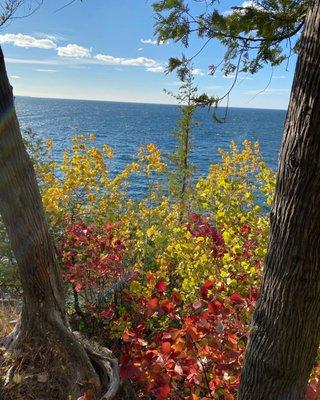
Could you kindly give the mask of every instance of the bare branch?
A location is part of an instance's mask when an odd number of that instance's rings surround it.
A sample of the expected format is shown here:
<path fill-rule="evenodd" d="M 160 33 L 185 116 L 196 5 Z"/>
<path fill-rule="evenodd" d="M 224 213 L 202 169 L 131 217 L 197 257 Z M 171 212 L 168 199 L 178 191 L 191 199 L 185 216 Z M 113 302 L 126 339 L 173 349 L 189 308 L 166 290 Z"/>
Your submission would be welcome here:
<path fill-rule="evenodd" d="M 0 28 L 14 19 L 23 18 L 27 17 L 31 15 L 37 11 L 43 3 L 43 0 L 7 0 L 0 2 Z M 17 14 L 20 10 L 22 14 Z"/>
<path fill-rule="evenodd" d="M 62 10 L 76 2 L 78 0 L 70 0 L 70 1 L 56 10 L 55 11 L 54 13 L 56 13 Z M 83 0 L 79 0 L 81 1 Z"/>

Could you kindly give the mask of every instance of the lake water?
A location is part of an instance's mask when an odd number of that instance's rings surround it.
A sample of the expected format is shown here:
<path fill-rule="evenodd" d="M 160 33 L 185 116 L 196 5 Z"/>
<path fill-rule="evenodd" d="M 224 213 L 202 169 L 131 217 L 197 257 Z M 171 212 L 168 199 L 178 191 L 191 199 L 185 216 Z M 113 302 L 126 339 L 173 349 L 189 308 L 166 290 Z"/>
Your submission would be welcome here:
<path fill-rule="evenodd" d="M 31 128 L 38 134 L 46 138 L 51 137 L 56 144 L 55 157 L 59 160 L 63 151 L 70 143 L 73 135 L 79 133 L 85 134 L 92 133 L 96 135 L 98 145 L 107 144 L 115 149 L 115 159 L 111 162 L 112 174 L 116 173 L 131 161 L 141 144 L 154 143 L 165 153 L 171 152 L 175 144 L 174 137 L 169 133 L 175 128 L 179 113 L 176 106 L 166 105 L 72 100 L 31 98 L 25 97 L 16 97 L 16 106 L 21 128 Z M 210 113 L 205 109 L 198 110 L 195 117 L 198 124 L 193 130 L 193 144 L 192 161 L 196 165 L 198 175 L 205 174 L 208 170 L 208 165 L 220 159 L 217 151 L 218 147 L 226 148 L 232 139 L 238 144 L 244 140 L 259 141 L 264 159 L 271 168 L 277 168 L 278 158 L 286 112 L 281 110 L 230 108 L 226 123 L 213 123 Z M 143 183 L 138 181 L 133 183 L 132 191 L 137 195 L 143 190 Z M 217 114 L 224 115 L 224 110 L 220 109 Z"/>

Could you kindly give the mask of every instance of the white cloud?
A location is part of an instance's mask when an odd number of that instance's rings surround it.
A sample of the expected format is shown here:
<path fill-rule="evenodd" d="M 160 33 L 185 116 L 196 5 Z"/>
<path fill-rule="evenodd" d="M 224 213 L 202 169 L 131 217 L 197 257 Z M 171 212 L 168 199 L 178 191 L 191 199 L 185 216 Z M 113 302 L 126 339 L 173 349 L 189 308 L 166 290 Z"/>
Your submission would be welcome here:
<path fill-rule="evenodd" d="M 159 63 L 156 61 L 152 59 L 144 57 L 130 58 L 118 57 L 110 56 L 112 55 L 96 54 L 95 59 L 105 64 L 110 65 L 136 66 L 140 66 L 148 68 L 156 68 L 160 67 Z"/>
<path fill-rule="evenodd" d="M 144 57 L 129 58 L 127 57 L 117 57 L 106 54 L 91 55 L 92 49 L 76 44 L 68 44 L 65 46 L 57 46 L 53 40 L 54 36 L 38 39 L 28 35 L 18 34 L 7 34 L 5 35 L 0 35 L 0 43 L 11 43 L 17 46 L 24 47 L 37 47 L 45 49 L 56 49 L 59 58 L 45 59 L 30 59 L 8 58 L 5 60 L 9 63 L 18 64 L 53 65 L 86 64 L 100 64 L 122 66 L 143 67 L 150 72 L 164 72 L 164 68 L 162 64 L 155 60 L 150 58 Z M 39 68 L 37 72 L 56 72 L 53 70 Z M 195 69 L 195 75 L 202 75 L 202 73 L 199 69 Z M 139 51 L 143 50 L 139 47 Z"/>
<path fill-rule="evenodd" d="M 20 33 L 18 34 L 6 34 L 0 35 L 0 44 L 10 43 L 17 47 L 30 48 L 51 49 L 55 49 L 57 46 L 55 42 L 51 39 L 47 38 L 43 39 L 38 39 L 33 37 L 29 35 L 25 35 Z"/>
<path fill-rule="evenodd" d="M 13 79 L 20 79 L 20 76 L 15 75 L 11 75 L 10 78 Z"/>
<path fill-rule="evenodd" d="M 204 76 L 205 74 L 201 69 L 197 68 L 196 68 L 192 70 L 192 75 L 197 76 Z"/>
<path fill-rule="evenodd" d="M 169 43 L 169 41 L 161 41 L 160 39 L 159 43 L 157 40 L 147 39 L 140 39 L 141 43 L 145 44 L 158 45 L 168 45 Z"/>
<path fill-rule="evenodd" d="M 77 45 L 78 44 L 69 44 L 66 46 L 57 48 L 58 52 L 58 56 L 62 57 L 81 58 L 89 58 L 91 55 L 91 50 L 85 47 Z"/>
<path fill-rule="evenodd" d="M 240 7 L 245 8 L 253 8 L 262 10 L 264 8 L 258 4 L 257 3 L 256 1 L 252 0 L 245 0 L 241 5 Z"/>
<path fill-rule="evenodd" d="M 144 49 L 141 47 L 137 49 L 139 50 L 137 51 L 142 51 Z"/>
<path fill-rule="evenodd" d="M 140 39 L 141 43 L 145 44 L 149 44 L 156 45 L 157 44 L 157 40 L 147 39 L 141 39 L 141 41 Z"/>
<path fill-rule="evenodd" d="M 141 66 L 150 67 L 157 67 L 158 65 L 158 63 L 154 60 L 149 58 L 143 57 L 137 57 L 139 58 L 124 59 L 121 64 L 123 65 L 136 66 Z"/>
<path fill-rule="evenodd" d="M 271 78 L 276 79 L 284 79 L 287 77 L 283 75 L 277 76 L 276 75 Z"/>
<path fill-rule="evenodd" d="M 124 58 L 111 56 L 112 55 L 97 54 L 94 58 L 103 63 L 109 65 L 121 65 L 122 61 L 124 60 Z"/>
<path fill-rule="evenodd" d="M 165 68 L 162 66 L 157 66 L 155 67 L 151 67 L 147 68 L 147 71 L 157 73 L 163 73 L 165 72 Z"/>

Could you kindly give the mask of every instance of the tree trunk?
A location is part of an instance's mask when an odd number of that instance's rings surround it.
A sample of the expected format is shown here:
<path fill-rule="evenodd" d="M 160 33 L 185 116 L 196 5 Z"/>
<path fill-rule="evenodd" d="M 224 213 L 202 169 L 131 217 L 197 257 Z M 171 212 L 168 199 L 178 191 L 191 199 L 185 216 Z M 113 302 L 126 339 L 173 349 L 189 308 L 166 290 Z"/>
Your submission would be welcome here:
<path fill-rule="evenodd" d="M 260 296 L 253 318 L 253 324 L 246 353 L 245 364 L 242 374 L 239 396 L 239 400 L 304 400 L 308 378 L 316 359 L 320 336 L 320 1 L 312 2 L 306 20 L 306 24 L 298 59 L 286 122 L 275 196 L 271 217 L 271 228 L 268 252 Z"/>
<path fill-rule="evenodd" d="M 17 261 L 23 292 L 23 301 L 21 319 L 6 343 L 8 348 L 22 359 L 22 352 L 28 360 L 28 368 L 33 371 L 50 373 L 44 393 L 37 393 L 35 398 L 44 398 L 67 399 L 70 394 L 73 399 L 81 393 L 86 385 L 90 384 L 97 393 L 107 381 L 103 375 L 110 366 L 104 363 L 99 367 L 100 377 L 92 365 L 98 366 L 98 347 L 92 349 L 87 341 L 83 341 L 71 332 L 65 312 L 63 286 L 53 244 L 51 240 L 33 166 L 24 146 L 14 106 L 14 99 L 5 68 L 4 58 L 0 47 L 0 212 L 7 230 L 11 246 Z M 54 386 L 52 394 L 45 391 Z M 11 368 L 10 375 L 14 374 Z M 5 399 L 4 395 L 0 398 Z"/>

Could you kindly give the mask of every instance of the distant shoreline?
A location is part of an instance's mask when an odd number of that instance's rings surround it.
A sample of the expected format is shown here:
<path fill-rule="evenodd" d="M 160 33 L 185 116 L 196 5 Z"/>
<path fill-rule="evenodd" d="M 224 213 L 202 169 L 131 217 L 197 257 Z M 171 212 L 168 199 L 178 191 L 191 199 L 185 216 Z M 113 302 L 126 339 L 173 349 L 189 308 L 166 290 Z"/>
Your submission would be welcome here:
<path fill-rule="evenodd" d="M 177 107 L 179 104 L 165 103 L 159 103 L 131 101 L 125 101 L 105 100 L 83 99 L 68 98 L 50 97 L 46 97 L 26 96 L 16 95 L 16 98 L 34 99 L 53 100 L 70 101 L 89 102 L 106 103 L 110 103 L 133 104 L 150 105 L 161 106 L 166 106 Z M 254 110 L 279 111 L 287 111 L 287 109 L 274 108 L 244 107 L 234 106 L 230 106 L 229 109 L 239 109 Z M 219 106 L 220 109 L 225 109 L 225 106 Z"/>

